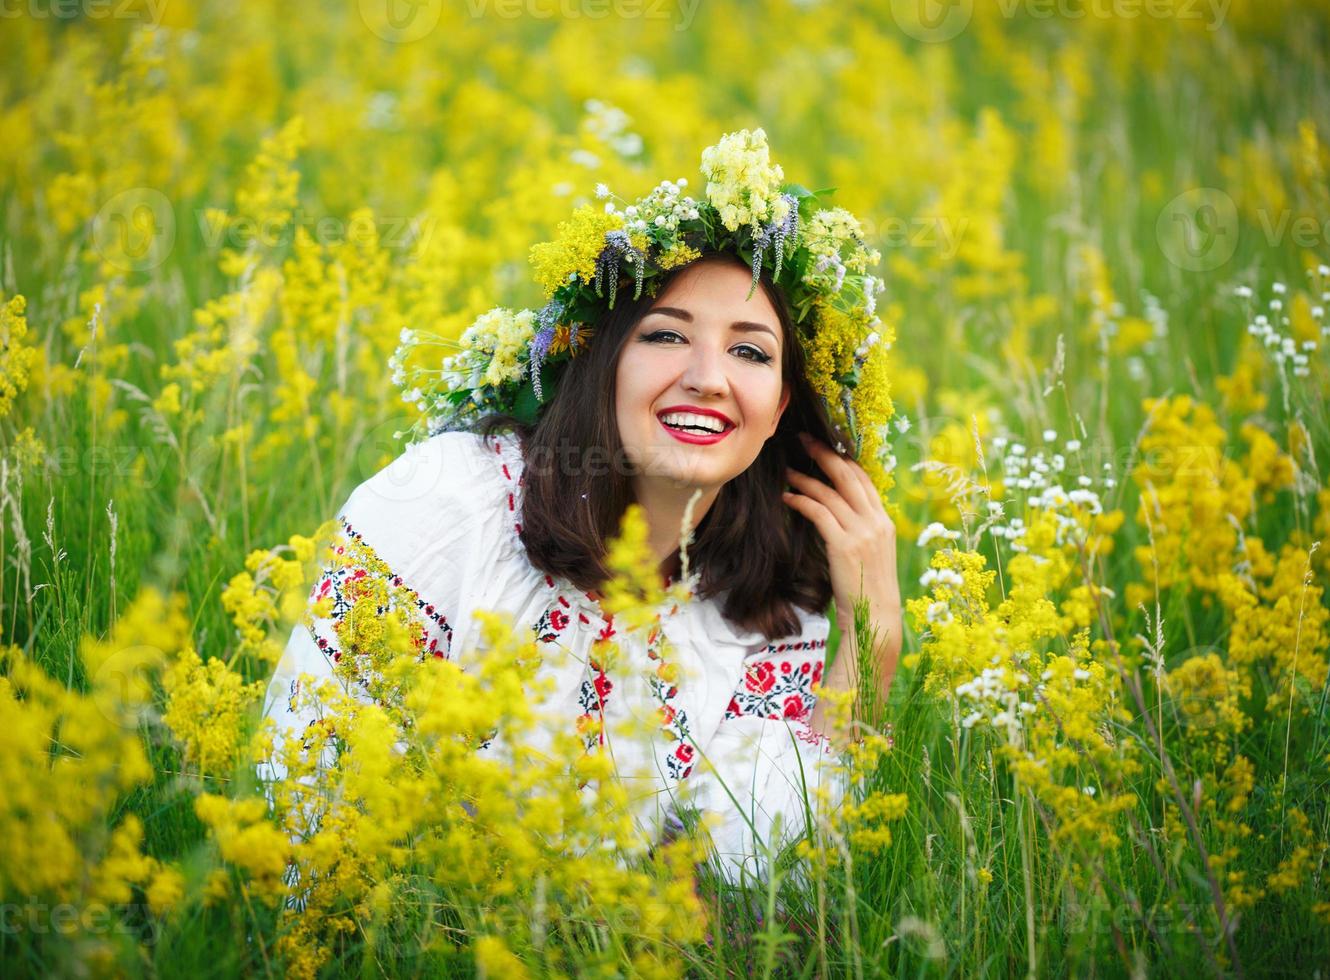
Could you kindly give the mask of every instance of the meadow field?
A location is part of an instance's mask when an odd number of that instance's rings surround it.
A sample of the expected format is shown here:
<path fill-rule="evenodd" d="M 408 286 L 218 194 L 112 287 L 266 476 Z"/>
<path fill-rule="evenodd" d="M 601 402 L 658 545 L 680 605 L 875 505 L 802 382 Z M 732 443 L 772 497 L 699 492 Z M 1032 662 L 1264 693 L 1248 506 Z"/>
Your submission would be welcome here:
<path fill-rule="evenodd" d="M 1330 5 L 1320 0 L 287 0 L 15 0 L 0 5 L 0 955 L 4 976 L 524 976 L 1325 976 L 1330 959 L 1330 359 Z M 853 792 L 751 889 L 725 885 L 692 831 L 627 863 L 614 856 L 635 847 L 612 786 L 588 806 L 575 783 L 605 774 L 572 755 L 513 774 L 469 750 L 486 731 L 522 731 L 531 639 L 492 619 L 490 668 L 475 677 L 414 656 L 403 621 L 368 637 L 398 695 L 393 710 L 349 709 L 324 735 L 342 754 L 317 790 L 293 775 L 266 800 L 253 761 L 272 746 L 259 717 L 265 683 L 325 561 L 330 520 L 353 488 L 399 454 L 419 417 L 389 365 L 407 330 L 455 337 L 492 306 L 539 307 L 527 253 L 603 183 L 630 201 L 666 178 L 698 181 L 699 153 L 729 131 L 762 127 L 786 176 L 858 214 L 887 286 L 877 310 L 893 335 L 889 462 L 908 632 L 889 701 L 859 706 L 871 734 L 847 762 Z M 640 528 L 629 519 L 615 561 L 624 608 L 651 605 Z M 303 911 L 285 903 L 290 868 L 312 882 Z M 292 835 L 307 806 L 328 804 L 318 830 Z M 408 715 L 417 737 L 396 753 L 391 732 Z"/>

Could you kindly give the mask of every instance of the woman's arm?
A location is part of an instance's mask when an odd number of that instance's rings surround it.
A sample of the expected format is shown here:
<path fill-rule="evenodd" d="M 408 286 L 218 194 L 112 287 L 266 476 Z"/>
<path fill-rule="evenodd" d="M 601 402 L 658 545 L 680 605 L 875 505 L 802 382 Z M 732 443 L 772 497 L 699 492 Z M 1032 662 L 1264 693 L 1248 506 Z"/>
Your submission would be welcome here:
<path fill-rule="evenodd" d="M 830 691 L 859 692 L 859 655 L 853 609 L 866 603 L 870 632 L 875 628 L 875 651 L 865 661 L 875 675 L 874 694 L 885 702 L 895 671 L 901 645 L 902 621 L 896 552 L 896 530 L 870 477 L 857 462 L 834 451 L 830 446 L 804 435 L 802 439 L 811 457 L 832 482 L 828 483 L 791 469 L 786 474 L 796 491 L 783 494 L 788 505 L 814 524 L 825 541 L 838 626 L 848 639 L 827 676 L 825 686 Z M 819 699 L 810 726 L 840 741 L 851 735 L 832 720 L 826 699 Z"/>
<path fill-rule="evenodd" d="M 842 723 L 830 702 L 831 698 L 819 697 L 810 715 L 809 726 L 841 747 L 860 737 L 853 731 L 853 719 L 863 715 L 860 669 L 861 659 L 857 630 L 837 608 L 837 626 L 841 633 L 841 641 L 834 661 L 824 674 L 822 690 L 837 693 L 850 692 L 854 700 L 854 713 L 848 724 Z M 870 662 L 870 689 L 883 705 L 887 701 L 897 668 L 902 647 L 902 612 L 897 589 L 894 604 L 888 600 L 877 614 L 870 611 L 867 630 L 876 646 Z"/>
<path fill-rule="evenodd" d="M 469 434 L 449 432 L 414 445 L 355 489 L 338 512 L 340 524 L 325 564 L 308 597 L 309 620 L 295 626 L 268 687 L 264 715 L 273 720 L 280 736 L 303 732 L 324 716 L 314 692 L 319 681 L 332 681 L 343 693 L 367 702 L 374 699 L 381 680 L 375 677 L 371 647 L 380 630 L 372 628 L 391 611 L 410 627 L 421 656 L 449 656 L 456 612 L 469 568 L 466 558 L 488 547 L 486 513 L 500 514 L 502 488 L 497 484 L 497 468 Z M 275 756 L 258 766 L 261 780 L 280 780 L 287 770 Z M 331 763 L 330 750 L 323 761 Z"/>

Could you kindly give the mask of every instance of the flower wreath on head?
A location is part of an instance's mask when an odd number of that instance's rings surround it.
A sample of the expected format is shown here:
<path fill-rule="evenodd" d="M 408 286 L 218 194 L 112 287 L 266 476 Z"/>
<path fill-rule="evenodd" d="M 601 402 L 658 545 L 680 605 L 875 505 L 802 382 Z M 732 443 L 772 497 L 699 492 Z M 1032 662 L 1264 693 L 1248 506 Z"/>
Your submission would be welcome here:
<path fill-rule="evenodd" d="M 782 167 L 771 162 L 763 129 L 726 134 L 701 154 L 701 173 L 706 179 L 705 200 L 684 196 L 687 180 L 665 181 L 622 211 L 610 200 L 602 210 L 585 204 L 558 226 L 555 239 L 531 247 L 530 260 L 547 302 L 540 310 L 495 308 L 478 317 L 456 343 L 406 329 L 390 365 L 408 403 L 417 403 L 423 415 L 413 431 L 417 437 L 466 427 L 487 413 L 504 412 L 534 424 L 569 362 L 594 341 L 591 326 L 631 283 L 634 298 L 656 295 L 662 275 L 713 251 L 730 252 L 742 258 L 754 272 L 750 298 L 764 266 L 785 294 L 805 356 L 808 381 L 821 398 L 831 421 L 853 440 L 853 454 L 883 493 L 893 485 L 887 423 L 893 413 L 888 384 L 887 354 L 895 335 L 875 314 L 876 298 L 885 284 L 867 270 L 880 261 L 880 253 L 866 245 L 858 219 L 845 209 L 819 206 L 834 188 L 814 192 L 784 181 Z M 405 358 L 413 346 L 440 344 L 458 349 L 435 370 L 405 370 Z M 608 187 L 600 184 L 596 196 L 610 198 Z"/>

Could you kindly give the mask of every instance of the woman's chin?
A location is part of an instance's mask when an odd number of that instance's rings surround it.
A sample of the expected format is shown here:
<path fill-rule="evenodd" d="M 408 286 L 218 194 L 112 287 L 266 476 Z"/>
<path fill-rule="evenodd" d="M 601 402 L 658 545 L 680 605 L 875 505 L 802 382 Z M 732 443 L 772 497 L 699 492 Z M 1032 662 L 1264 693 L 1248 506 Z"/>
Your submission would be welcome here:
<path fill-rule="evenodd" d="M 651 481 L 674 490 L 706 489 L 720 485 L 728 481 L 732 476 L 713 463 L 701 462 L 684 458 L 671 465 L 669 461 L 663 459 L 645 475 Z"/>
<path fill-rule="evenodd" d="M 648 442 L 642 451 L 630 454 L 639 464 L 634 467 L 637 477 L 674 490 L 694 488 L 705 489 L 723 485 L 747 467 L 744 461 L 735 459 L 729 448 L 717 445 L 691 444 L 673 438 L 666 433 L 661 433 L 661 438 Z"/>

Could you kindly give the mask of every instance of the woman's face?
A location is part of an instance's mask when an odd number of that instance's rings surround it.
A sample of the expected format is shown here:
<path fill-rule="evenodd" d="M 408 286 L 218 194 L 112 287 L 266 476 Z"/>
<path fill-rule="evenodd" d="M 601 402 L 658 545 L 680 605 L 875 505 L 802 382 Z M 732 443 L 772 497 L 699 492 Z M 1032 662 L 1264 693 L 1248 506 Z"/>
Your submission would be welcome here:
<path fill-rule="evenodd" d="M 620 438 L 640 480 L 652 480 L 679 489 L 718 488 L 744 471 L 758 456 L 766 440 L 773 435 L 790 396 L 781 375 L 783 337 L 777 313 L 760 286 L 748 300 L 752 273 L 737 263 L 703 259 L 682 270 L 657 297 L 626 340 L 617 364 L 615 409 Z M 721 431 L 713 433 L 696 428 L 699 423 Z M 668 426 L 664 418 L 671 418 L 679 427 Z"/>

